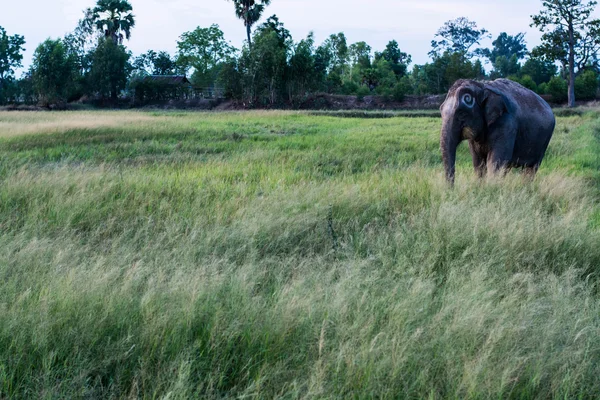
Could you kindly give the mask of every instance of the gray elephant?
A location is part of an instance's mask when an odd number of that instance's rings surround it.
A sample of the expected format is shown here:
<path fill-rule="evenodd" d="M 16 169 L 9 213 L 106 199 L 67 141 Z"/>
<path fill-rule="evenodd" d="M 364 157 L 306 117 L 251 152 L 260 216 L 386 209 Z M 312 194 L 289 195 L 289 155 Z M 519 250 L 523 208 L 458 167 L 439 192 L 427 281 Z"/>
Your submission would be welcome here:
<path fill-rule="evenodd" d="M 550 141 L 555 127 L 555 117 L 550 107 L 541 97 L 517 83 L 506 79 L 499 79 L 491 82 L 481 82 L 470 80 L 459 80 L 450 89 L 445 101 L 440 108 L 442 114 L 441 147 L 447 180 L 454 184 L 456 152 L 457 147 L 462 140 L 468 140 L 474 168 L 477 174 L 482 178 L 488 172 L 492 173 L 514 167 L 522 168 L 533 177 L 538 170 Z"/>

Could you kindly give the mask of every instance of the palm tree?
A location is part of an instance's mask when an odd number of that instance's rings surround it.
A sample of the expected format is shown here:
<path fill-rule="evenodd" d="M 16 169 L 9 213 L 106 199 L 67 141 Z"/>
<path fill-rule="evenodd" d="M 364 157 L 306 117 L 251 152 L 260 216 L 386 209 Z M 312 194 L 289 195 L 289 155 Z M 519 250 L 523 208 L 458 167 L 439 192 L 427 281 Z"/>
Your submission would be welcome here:
<path fill-rule="evenodd" d="M 96 7 L 86 12 L 87 17 L 90 24 L 95 26 L 99 30 L 104 32 L 105 37 L 110 38 L 116 43 L 121 44 L 124 37 L 129 40 L 131 36 L 131 31 L 135 25 L 135 19 L 132 13 L 132 7 L 128 0 L 98 0 Z"/>
<path fill-rule="evenodd" d="M 261 17 L 266 7 L 270 4 L 271 0 L 232 0 L 234 4 L 236 15 L 239 19 L 243 20 L 246 28 L 249 46 L 252 46 L 251 37 L 251 28 Z"/>

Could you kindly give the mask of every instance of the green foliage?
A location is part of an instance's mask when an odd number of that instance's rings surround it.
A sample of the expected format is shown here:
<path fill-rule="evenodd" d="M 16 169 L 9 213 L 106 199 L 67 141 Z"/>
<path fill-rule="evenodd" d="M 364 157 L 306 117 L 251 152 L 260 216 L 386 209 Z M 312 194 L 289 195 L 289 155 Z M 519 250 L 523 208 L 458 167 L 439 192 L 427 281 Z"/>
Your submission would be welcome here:
<path fill-rule="evenodd" d="M 371 67 L 371 54 L 372 48 L 365 42 L 363 41 L 352 44 L 349 49 L 350 60 L 353 66 L 357 66 L 363 69 L 367 69 Z"/>
<path fill-rule="evenodd" d="M 126 86 L 131 67 L 129 63 L 130 53 L 126 51 L 125 47 L 116 43 L 111 38 L 102 38 L 99 42 L 97 47 L 91 55 L 92 65 L 88 78 L 91 88 L 104 99 L 109 98 L 116 101 L 120 93 Z"/>
<path fill-rule="evenodd" d="M 236 16 L 243 21 L 247 32 L 247 38 L 249 47 L 252 47 L 251 30 L 252 26 L 259 21 L 266 7 L 270 4 L 271 0 L 231 0 L 234 4 Z"/>
<path fill-rule="evenodd" d="M 528 75 L 523 76 L 519 78 L 513 77 L 509 78 L 519 83 L 523 86 L 535 92 L 538 92 L 538 87 L 534 80 Z"/>
<path fill-rule="evenodd" d="M 485 72 L 480 61 L 470 62 L 463 54 L 456 52 L 452 53 L 446 52 L 441 56 L 435 58 L 432 63 L 429 63 L 422 66 L 415 66 L 413 70 L 413 77 L 417 90 L 417 94 L 436 94 L 445 93 L 456 80 L 461 79 L 480 79 L 485 76 Z"/>
<path fill-rule="evenodd" d="M 490 37 L 487 30 L 478 28 L 476 23 L 463 16 L 454 20 L 448 21 L 439 29 L 431 43 L 432 49 L 429 54 L 433 58 L 439 58 L 445 53 L 459 53 L 467 58 L 471 58 L 476 54 L 470 50 L 474 45 L 478 44 L 485 38 Z M 439 40 L 434 39 L 439 38 Z"/>
<path fill-rule="evenodd" d="M 505 78 L 511 75 L 515 75 L 519 73 L 521 67 L 518 60 L 516 55 L 513 54 L 509 59 L 505 56 L 498 56 L 493 63 L 493 70 L 489 77 L 492 79 L 501 78 Z"/>
<path fill-rule="evenodd" d="M 177 67 L 187 74 L 191 70 L 193 70 L 192 81 L 197 85 L 203 87 L 213 87 L 219 74 L 221 64 L 231 57 L 236 50 L 225 40 L 224 35 L 218 25 L 214 24 L 207 28 L 198 27 L 193 31 L 182 34 L 178 43 Z"/>
<path fill-rule="evenodd" d="M 62 104 L 66 103 L 74 89 L 74 85 L 78 71 L 77 60 L 74 54 L 70 54 L 67 48 L 61 39 L 54 40 L 48 39 L 36 48 L 33 58 L 33 63 L 31 68 L 33 83 L 42 105 Z"/>
<path fill-rule="evenodd" d="M 323 46 L 329 49 L 331 56 L 332 68 L 344 66 L 348 60 L 349 55 L 349 51 L 346 38 L 343 32 L 337 34 L 333 34 L 324 42 Z"/>
<path fill-rule="evenodd" d="M 460 146 L 457 183 L 451 191 L 444 182 L 439 151 L 440 118 L 358 119 L 279 112 L 218 113 L 120 112 L 0 113 L 0 277 L 0 398 L 39 398 L 248 398 L 331 399 L 348 398 L 467 399 L 594 398 L 599 393 L 600 301 L 598 294 L 600 235 L 598 115 L 595 111 L 558 119 L 558 125 L 538 177 L 532 183 L 510 173 L 503 179 L 478 180 L 473 174 L 468 146 Z"/>
<path fill-rule="evenodd" d="M 597 4 L 595 0 L 591 1 L 585 0 L 544 0 L 542 9 L 539 14 L 532 16 L 532 25 L 538 28 L 542 33 L 542 44 L 533 50 L 533 55 L 553 62 L 560 61 L 564 69 L 568 71 L 569 83 L 568 99 L 570 107 L 574 107 L 576 94 L 573 86 L 577 74 L 587 68 L 588 62 L 596 62 L 600 48 L 600 19 L 590 19 Z"/>
<path fill-rule="evenodd" d="M 4 104 L 9 96 L 9 85 L 12 85 L 15 69 L 22 66 L 21 62 L 23 58 L 22 52 L 26 49 L 22 48 L 25 42 L 24 36 L 17 35 L 9 36 L 4 28 L 0 25 L 0 104 Z"/>
<path fill-rule="evenodd" d="M 556 76 L 551 78 L 547 85 L 546 93 L 552 95 L 552 101 L 556 103 L 562 103 L 566 101 L 568 96 L 568 85 L 567 81 L 560 77 Z"/>
<path fill-rule="evenodd" d="M 111 38 L 115 43 L 122 44 L 124 38 L 130 39 L 132 30 L 135 26 L 135 18 L 132 13 L 133 8 L 128 0 L 97 0 L 96 6 L 92 9 L 87 9 L 86 14 L 87 24 L 95 27 L 98 31 L 103 33 L 106 38 Z"/>
<path fill-rule="evenodd" d="M 362 101 L 364 100 L 364 97 L 371 94 L 371 92 L 368 87 L 364 86 L 359 86 L 357 90 L 356 91 L 357 100 Z"/>
<path fill-rule="evenodd" d="M 176 73 L 177 69 L 176 60 L 172 59 L 168 52 L 162 51 L 158 53 L 150 49 L 148 52 L 137 57 L 134 61 L 132 65 L 134 69 L 143 74 L 160 75 L 172 75 Z"/>
<path fill-rule="evenodd" d="M 585 100 L 592 100 L 596 99 L 598 90 L 598 74 L 593 70 L 586 70 L 581 74 L 576 77 L 575 86 L 575 94 L 578 99 Z"/>
<path fill-rule="evenodd" d="M 402 102 L 405 98 L 406 95 L 411 93 L 412 89 L 411 83 L 409 78 L 406 76 L 402 78 L 397 82 L 393 89 L 392 94 L 394 100 L 398 102 Z"/>
<path fill-rule="evenodd" d="M 364 70 L 358 69 L 362 76 L 362 83 L 368 86 L 367 87 L 376 89 L 379 94 L 389 94 L 399 80 L 397 76 L 394 72 L 393 67 L 390 62 L 382 58 L 374 62 L 372 68 Z"/>
<path fill-rule="evenodd" d="M 172 82 L 161 80 L 148 80 L 143 77 L 133 77 L 129 83 L 129 89 L 134 92 L 136 105 L 142 105 L 151 104 L 155 102 L 162 102 L 172 100 L 180 100 L 190 93 L 189 86 L 184 84 L 180 85 L 173 84 Z"/>
<path fill-rule="evenodd" d="M 398 78 L 401 78 L 405 76 L 407 72 L 408 66 L 411 63 L 412 59 L 410 55 L 401 51 L 397 41 L 393 40 L 386 45 L 385 51 L 375 53 L 375 60 L 376 62 L 382 59 L 386 60 L 390 64 L 393 71 Z"/>
<path fill-rule="evenodd" d="M 317 89 L 319 81 L 315 73 L 314 37 L 310 32 L 306 39 L 302 40 L 294 46 L 292 55 L 289 60 L 289 64 L 288 73 L 286 78 L 289 93 L 291 97 L 298 96 L 302 96 Z"/>
<path fill-rule="evenodd" d="M 492 63 L 493 70 L 489 78 L 494 79 L 502 77 L 506 78 L 511 75 L 518 75 L 521 66 L 519 62 L 528 53 L 524 39 L 524 33 L 520 33 L 515 36 L 511 36 L 503 32 L 494 40 L 492 49 L 484 49 L 478 52 L 480 54 L 486 57 Z"/>
<path fill-rule="evenodd" d="M 509 35 L 505 32 L 503 32 L 492 42 L 493 48 L 491 49 L 485 49 L 480 51 L 481 55 L 487 57 L 492 64 L 495 63 L 498 57 L 505 57 L 507 60 L 514 56 L 516 57 L 517 61 L 523 59 L 527 53 L 527 47 L 524 39 L 525 33 L 520 33 L 514 36 Z"/>
<path fill-rule="evenodd" d="M 341 94 L 348 95 L 356 95 L 359 88 L 359 84 L 353 80 L 348 80 L 343 83 L 341 90 Z"/>
<path fill-rule="evenodd" d="M 223 90 L 225 97 L 229 99 L 242 100 L 243 98 L 243 74 L 240 70 L 238 60 L 234 58 L 231 58 L 222 63 L 217 79 L 217 83 Z"/>
<path fill-rule="evenodd" d="M 257 30 L 252 48 L 244 48 L 240 61 L 240 68 L 244 73 L 243 83 L 244 93 L 244 99 L 252 106 L 258 106 L 273 105 L 282 101 L 282 96 L 285 92 L 285 76 L 287 68 L 288 49 L 276 31 L 266 27 L 267 29 Z"/>
<path fill-rule="evenodd" d="M 522 75 L 527 75 L 531 77 L 538 85 L 549 82 L 551 78 L 557 74 L 558 70 L 557 66 L 552 62 L 541 59 L 540 58 L 530 57 L 522 66 L 520 71 Z"/>

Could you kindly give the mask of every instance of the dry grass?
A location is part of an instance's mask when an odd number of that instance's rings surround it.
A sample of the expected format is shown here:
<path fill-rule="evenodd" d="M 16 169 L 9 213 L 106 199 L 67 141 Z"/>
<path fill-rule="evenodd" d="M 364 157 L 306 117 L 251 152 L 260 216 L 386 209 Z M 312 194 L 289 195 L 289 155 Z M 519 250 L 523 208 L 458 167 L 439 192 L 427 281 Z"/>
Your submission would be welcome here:
<path fill-rule="evenodd" d="M 128 126 L 152 123 L 157 121 L 157 118 L 145 113 L 139 112 L 101 112 L 97 111 L 81 112 L 15 112 L 0 112 L 0 138 L 9 138 L 34 134 L 48 134 L 63 133 L 76 130 L 85 130 L 107 128 L 116 128 Z"/>
<path fill-rule="evenodd" d="M 515 173 L 502 180 L 476 181 L 466 149 L 460 148 L 456 188 L 450 190 L 443 180 L 438 145 L 439 119 L 341 119 L 293 113 L 105 113 L 96 114 L 1 114 L 0 119 L 23 132 L 47 119 L 64 120 L 53 135 L 47 131 L 0 138 L 0 398 L 373 398 L 593 398 L 600 390 L 600 304 L 597 279 L 600 265 L 599 125 L 591 114 L 562 118 L 539 177 L 531 184 Z M 96 118 L 107 126 L 69 127 Z"/>

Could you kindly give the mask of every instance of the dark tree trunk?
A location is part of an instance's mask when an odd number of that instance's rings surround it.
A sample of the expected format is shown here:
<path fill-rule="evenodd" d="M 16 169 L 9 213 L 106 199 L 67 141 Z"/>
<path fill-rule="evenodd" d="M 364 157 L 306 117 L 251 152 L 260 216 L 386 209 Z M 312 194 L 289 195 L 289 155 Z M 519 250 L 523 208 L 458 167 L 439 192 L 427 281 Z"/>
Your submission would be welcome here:
<path fill-rule="evenodd" d="M 252 47 L 251 34 L 251 27 L 249 23 L 246 23 L 247 38 L 249 46 L 250 49 Z"/>
<path fill-rule="evenodd" d="M 118 91 L 116 87 L 116 85 L 112 85 L 111 92 L 111 101 L 116 104 L 118 99 Z"/>
<path fill-rule="evenodd" d="M 569 21 L 569 64 L 568 62 L 569 73 L 568 101 L 568 107 L 575 107 L 575 44 L 574 29 L 573 25 L 571 21 Z"/>

